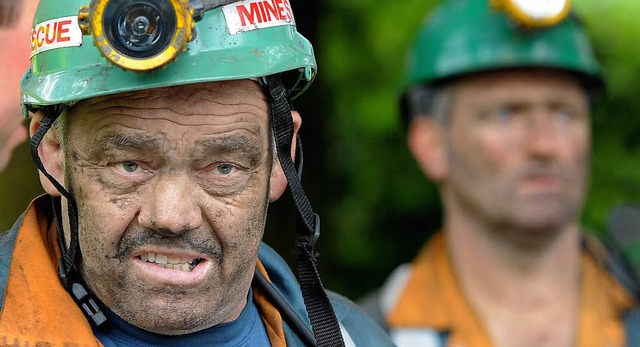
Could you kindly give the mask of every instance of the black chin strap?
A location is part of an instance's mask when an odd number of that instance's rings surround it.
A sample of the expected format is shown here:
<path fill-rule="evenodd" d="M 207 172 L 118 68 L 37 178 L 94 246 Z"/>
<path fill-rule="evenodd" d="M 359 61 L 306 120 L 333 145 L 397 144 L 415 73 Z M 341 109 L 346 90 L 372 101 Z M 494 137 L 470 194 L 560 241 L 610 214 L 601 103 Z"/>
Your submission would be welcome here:
<path fill-rule="evenodd" d="M 298 253 L 298 276 L 302 293 L 317 344 L 320 347 L 335 347 L 344 345 L 339 325 L 332 306 L 323 287 L 317 268 L 317 262 L 314 247 L 320 233 L 320 218 L 313 210 L 307 197 L 303 190 L 300 179 L 301 169 L 297 170 L 290 156 L 293 134 L 293 122 L 291 114 L 292 108 L 288 100 L 288 93 L 282 82 L 280 74 L 265 77 L 271 98 L 270 108 L 272 125 L 279 159 L 288 183 L 298 214 L 296 249 Z M 301 150 L 300 139 L 297 137 L 298 149 Z"/>
<path fill-rule="evenodd" d="M 58 267 L 58 274 L 61 282 L 66 290 L 70 292 L 75 300 L 88 318 L 98 327 L 102 326 L 107 321 L 106 317 L 101 311 L 95 300 L 89 293 L 79 279 L 75 271 L 75 261 L 77 256 L 80 252 L 79 244 L 78 225 L 78 214 L 77 205 L 73 197 L 52 175 L 48 173 L 41 160 L 38 151 L 39 146 L 46 134 L 53 125 L 62 112 L 62 105 L 57 105 L 43 108 L 43 118 L 41 119 L 40 126 L 30 140 L 29 144 L 31 155 L 36 166 L 47 178 L 68 202 L 68 213 L 70 228 L 70 246 L 67 250 L 63 229 L 61 206 L 61 199 L 56 197 L 52 198 L 53 209 L 57 227 L 58 244 L 61 252 Z"/>

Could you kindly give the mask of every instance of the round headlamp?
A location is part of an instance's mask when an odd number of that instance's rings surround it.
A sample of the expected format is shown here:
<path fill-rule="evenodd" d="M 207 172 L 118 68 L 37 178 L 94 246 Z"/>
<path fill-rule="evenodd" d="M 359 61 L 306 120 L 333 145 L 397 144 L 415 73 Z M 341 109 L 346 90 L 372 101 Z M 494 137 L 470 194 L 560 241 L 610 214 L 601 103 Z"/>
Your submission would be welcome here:
<path fill-rule="evenodd" d="M 187 42 L 192 39 L 194 23 L 189 5 L 189 0 L 93 0 L 90 5 L 81 8 L 79 14 L 79 22 L 84 34 L 93 34 L 95 44 L 103 55 L 112 63 L 126 70 L 139 71 L 150 71 L 164 66 L 175 59 L 179 53 L 185 50 Z"/>
<path fill-rule="evenodd" d="M 538 28 L 555 25 L 561 21 L 568 15 L 570 7 L 570 0 L 490 0 L 494 8 L 503 9 L 514 19 L 519 23 L 525 27 Z"/>

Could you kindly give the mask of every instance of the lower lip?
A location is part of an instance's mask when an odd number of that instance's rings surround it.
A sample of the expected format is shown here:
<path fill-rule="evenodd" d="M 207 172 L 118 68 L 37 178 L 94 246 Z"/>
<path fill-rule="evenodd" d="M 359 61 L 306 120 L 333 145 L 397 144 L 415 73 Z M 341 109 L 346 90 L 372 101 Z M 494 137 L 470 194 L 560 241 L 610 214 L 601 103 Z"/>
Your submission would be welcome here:
<path fill-rule="evenodd" d="M 199 284 L 203 282 L 206 274 L 211 264 L 205 260 L 201 262 L 190 272 L 172 269 L 167 269 L 159 266 L 154 263 L 148 262 L 136 257 L 134 260 L 134 266 L 138 268 L 143 274 L 143 276 L 148 278 L 150 281 L 165 285 L 182 286 L 191 286 Z"/>
<path fill-rule="evenodd" d="M 539 176 L 537 177 L 532 177 L 525 179 L 525 185 L 533 189 L 541 189 L 545 190 L 550 189 L 559 189 L 561 184 L 561 180 L 557 177 L 553 176 Z"/>

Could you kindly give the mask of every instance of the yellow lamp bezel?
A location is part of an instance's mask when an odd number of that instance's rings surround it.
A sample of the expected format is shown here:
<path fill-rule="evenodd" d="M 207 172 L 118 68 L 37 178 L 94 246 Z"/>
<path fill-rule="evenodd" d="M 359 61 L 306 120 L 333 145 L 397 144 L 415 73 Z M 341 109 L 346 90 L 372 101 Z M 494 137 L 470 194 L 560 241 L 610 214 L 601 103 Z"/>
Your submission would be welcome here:
<path fill-rule="evenodd" d="M 530 15 L 517 4 L 515 0 L 491 0 L 491 3 L 494 8 L 503 9 L 520 24 L 526 27 L 533 28 L 540 28 L 554 25 L 562 21 L 569 13 L 571 5 L 571 0 L 564 0 L 564 4 L 562 10 L 557 14 L 553 16 L 541 18 L 537 18 Z M 528 0 L 531 1 L 539 1 L 537 0 Z"/>
<path fill-rule="evenodd" d="M 188 0 L 169 0 L 176 16 L 176 30 L 172 38 L 170 43 L 165 50 L 154 56 L 149 58 L 133 58 L 122 54 L 115 49 L 104 35 L 103 20 L 103 14 L 106 7 L 110 0 L 99 0 L 95 2 L 90 20 L 91 30 L 96 45 L 104 57 L 114 64 L 126 70 L 137 71 L 149 71 L 163 67 L 174 60 L 179 54 L 185 50 L 187 42 L 191 39 L 191 35 L 194 24 L 188 2 Z"/>

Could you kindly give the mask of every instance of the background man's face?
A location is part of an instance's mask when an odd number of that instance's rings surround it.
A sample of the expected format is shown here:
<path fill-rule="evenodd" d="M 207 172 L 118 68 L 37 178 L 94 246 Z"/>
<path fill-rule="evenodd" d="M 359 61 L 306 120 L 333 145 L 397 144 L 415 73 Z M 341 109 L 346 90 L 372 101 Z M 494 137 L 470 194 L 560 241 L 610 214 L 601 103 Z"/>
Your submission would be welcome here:
<path fill-rule="evenodd" d="M 449 124 L 445 127 L 448 167 L 448 177 L 445 183 L 445 196 L 465 211 L 497 227 L 520 228 L 527 230 L 551 230 L 576 221 L 585 196 L 589 164 L 590 128 L 588 100 L 582 89 L 569 74 L 547 70 L 514 70 L 484 74 L 465 79 L 457 84 L 454 91 Z"/>
<path fill-rule="evenodd" d="M 111 96 L 80 102 L 68 116 L 68 147 L 65 152 L 66 179 L 77 199 L 80 218 L 79 234 L 82 252 L 81 272 L 85 280 L 98 297 L 117 314 L 134 325 L 153 332 L 168 334 L 184 334 L 235 319 L 245 305 L 263 231 L 268 203 L 270 177 L 273 161 L 267 106 L 260 87 L 249 80 L 177 87 Z"/>

